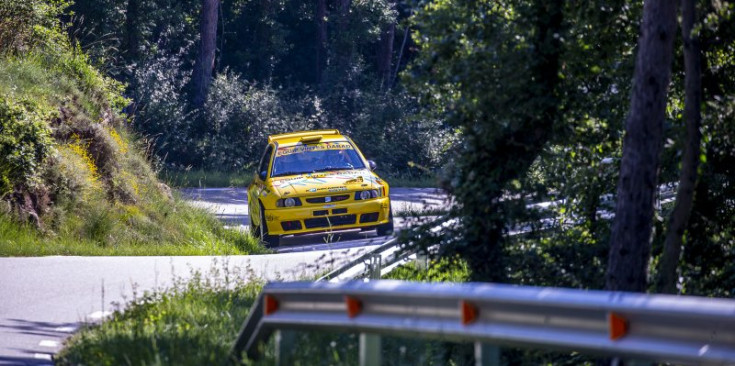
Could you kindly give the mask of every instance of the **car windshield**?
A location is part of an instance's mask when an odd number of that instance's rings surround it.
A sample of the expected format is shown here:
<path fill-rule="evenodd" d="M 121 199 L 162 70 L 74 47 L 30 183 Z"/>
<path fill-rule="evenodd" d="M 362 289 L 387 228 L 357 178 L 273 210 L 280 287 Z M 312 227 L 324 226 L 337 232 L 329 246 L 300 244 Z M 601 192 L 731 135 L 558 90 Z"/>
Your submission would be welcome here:
<path fill-rule="evenodd" d="M 363 169 L 365 166 L 362 160 L 352 145 L 346 141 L 338 142 L 324 142 L 313 144 L 302 144 L 291 146 L 279 147 L 276 152 L 271 175 L 273 177 L 309 173 L 337 170 L 356 169 Z"/>

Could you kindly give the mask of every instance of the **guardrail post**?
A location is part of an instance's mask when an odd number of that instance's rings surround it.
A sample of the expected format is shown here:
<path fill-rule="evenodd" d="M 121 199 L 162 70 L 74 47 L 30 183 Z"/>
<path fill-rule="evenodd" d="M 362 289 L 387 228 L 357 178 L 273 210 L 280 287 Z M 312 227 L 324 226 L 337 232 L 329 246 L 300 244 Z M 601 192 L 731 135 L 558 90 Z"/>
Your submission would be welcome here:
<path fill-rule="evenodd" d="M 424 270 L 428 269 L 429 259 L 429 255 L 420 251 L 416 254 L 416 264 L 419 270 Z"/>
<path fill-rule="evenodd" d="M 292 364 L 291 356 L 295 345 L 296 333 L 295 331 L 285 330 L 277 330 L 274 335 L 275 347 L 275 364 L 278 366 L 284 366 Z"/>
<path fill-rule="evenodd" d="M 363 333 L 360 333 L 359 340 L 359 366 L 380 366 L 382 362 L 381 345 L 381 338 L 379 335 Z"/>
<path fill-rule="evenodd" d="M 360 333 L 359 340 L 359 366 L 380 366 L 382 362 L 381 347 L 381 336 L 374 334 Z M 381 279 L 382 261 L 382 256 L 379 254 L 375 254 L 370 257 L 368 274 L 368 278 L 373 279 Z"/>
<path fill-rule="evenodd" d="M 370 257 L 368 278 L 373 279 L 381 279 L 382 261 L 382 257 L 380 254 L 376 254 Z"/>
<path fill-rule="evenodd" d="M 500 349 L 498 346 L 486 344 L 481 342 L 475 342 L 474 346 L 475 366 L 500 366 Z"/>

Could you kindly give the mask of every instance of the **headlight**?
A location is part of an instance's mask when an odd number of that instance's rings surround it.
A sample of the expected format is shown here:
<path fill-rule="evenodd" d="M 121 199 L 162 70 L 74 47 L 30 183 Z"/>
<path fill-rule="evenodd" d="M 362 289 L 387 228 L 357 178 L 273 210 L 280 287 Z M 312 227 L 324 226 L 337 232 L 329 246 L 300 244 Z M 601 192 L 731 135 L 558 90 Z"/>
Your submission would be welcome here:
<path fill-rule="evenodd" d="M 300 199 L 299 198 L 295 198 L 289 197 L 290 198 L 280 199 L 276 201 L 276 206 L 279 207 L 288 207 L 301 206 L 302 204 Z"/>
<path fill-rule="evenodd" d="M 380 192 L 377 190 L 370 190 L 366 191 L 356 192 L 355 196 L 355 200 L 365 200 L 373 198 L 376 198 L 381 196 Z"/>

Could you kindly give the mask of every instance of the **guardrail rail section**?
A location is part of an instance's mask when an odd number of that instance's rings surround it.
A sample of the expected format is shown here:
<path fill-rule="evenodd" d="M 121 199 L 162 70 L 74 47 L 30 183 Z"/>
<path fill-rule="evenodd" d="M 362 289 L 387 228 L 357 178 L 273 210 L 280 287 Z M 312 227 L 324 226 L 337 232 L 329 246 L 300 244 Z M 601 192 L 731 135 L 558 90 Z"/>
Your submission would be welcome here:
<path fill-rule="evenodd" d="M 287 282 L 266 284 L 246 322 L 233 348 L 233 357 L 238 358 L 245 351 L 250 359 L 259 359 L 258 344 L 265 341 L 274 331 L 287 329 L 337 331 L 412 337 L 416 336 L 458 342 L 475 342 L 477 351 L 484 344 L 527 347 L 582 352 L 598 355 L 648 361 L 703 365 L 735 365 L 735 300 L 680 296 L 517 286 L 496 284 L 466 283 L 460 284 L 438 283 L 422 283 L 385 280 L 381 281 L 321 282 Z"/>

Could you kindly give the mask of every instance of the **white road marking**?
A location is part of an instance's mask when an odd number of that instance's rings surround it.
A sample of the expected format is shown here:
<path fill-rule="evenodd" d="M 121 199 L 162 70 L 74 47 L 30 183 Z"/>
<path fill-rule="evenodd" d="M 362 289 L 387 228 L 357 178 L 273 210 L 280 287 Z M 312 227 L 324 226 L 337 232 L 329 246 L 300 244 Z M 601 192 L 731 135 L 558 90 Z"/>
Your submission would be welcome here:
<path fill-rule="evenodd" d="M 42 340 L 39 344 L 40 347 L 52 347 L 50 348 L 58 347 L 59 343 L 57 341 L 49 340 Z"/>
<path fill-rule="evenodd" d="M 73 333 L 77 331 L 79 327 L 75 326 L 63 326 L 65 327 L 61 327 L 55 328 L 55 332 L 66 333 Z"/>
<path fill-rule="evenodd" d="M 34 356 L 35 359 L 38 359 L 52 361 L 52 356 L 51 354 L 41 353 L 35 353 Z"/>
<path fill-rule="evenodd" d="M 112 312 L 110 311 L 97 311 L 88 315 L 87 318 L 94 321 L 102 320 L 112 314 Z"/>

